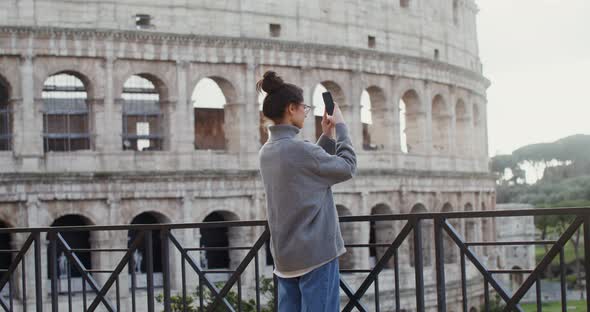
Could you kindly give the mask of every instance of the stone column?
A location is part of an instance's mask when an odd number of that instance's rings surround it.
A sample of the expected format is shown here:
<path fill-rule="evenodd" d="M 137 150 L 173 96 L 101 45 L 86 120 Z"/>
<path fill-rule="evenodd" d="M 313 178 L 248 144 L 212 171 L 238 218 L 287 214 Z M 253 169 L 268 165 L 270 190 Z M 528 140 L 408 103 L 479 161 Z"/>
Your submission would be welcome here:
<path fill-rule="evenodd" d="M 21 276 L 22 265 L 26 266 L 26 295 L 27 299 L 26 303 L 28 311 L 34 311 L 36 302 L 35 267 L 34 251 L 35 245 L 34 241 L 21 264 L 21 269 L 17 270 L 17 275 L 14 280 L 18 283 L 15 288 L 22 299 L 22 281 Z M 40 225 L 39 220 L 39 209 L 40 203 L 36 195 L 29 195 L 25 204 L 25 212 L 23 213 L 23 217 L 17 226 L 20 227 L 35 227 Z M 42 301 L 47 297 L 47 289 L 45 286 L 47 267 L 47 263 L 45 237 L 45 233 L 41 233 L 41 258 L 40 258 L 42 282 L 41 286 L 43 296 Z M 29 234 L 24 233 L 15 235 L 13 243 L 14 247 L 21 248 Z"/>
<path fill-rule="evenodd" d="M 177 92 L 178 96 L 176 100 L 168 99 L 170 101 L 161 107 L 168 107 L 168 129 L 169 150 L 179 152 L 177 156 L 181 157 L 182 168 L 190 168 L 191 158 L 186 155 L 194 150 L 194 117 L 192 104 L 188 92 L 187 78 L 189 65 L 189 61 L 177 60 L 176 64 L 177 82 Z"/>
<path fill-rule="evenodd" d="M 240 165 L 243 168 L 257 168 L 258 162 L 258 152 L 260 149 L 260 112 L 258 102 L 258 92 L 256 92 L 256 73 L 258 65 L 255 62 L 251 61 L 246 64 L 245 77 L 245 86 L 243 91 L 245 100 L 242 118 L 240 118 L 242 130 L 241 129 L 243 143 L 241 144 Z"/>
<path fill-rule="evenodd" d="M 97 149 L 102 152 L 111 153 L 117 152 L 122 150 L 122 108 L 123 102 L 121 98 L 116 99 L 116 95 L 119 91 L 115 92 L 113 83 L 114 79 L 114 63 L 116 59 L 112 56 L 107 56 L 105 60 L 105 94 L 103 108 L 103 112 L 104 120 L 97 119 Z M 102 124 L 98 122 L 102 120 Z"/>
<path fill-rule="evenodd" d="M 424 108 L 424 126 L 422 127 L 423 131 L 423 135 L 422 137 L 424 142 L 422 152 L 431 155 L 435 152 L 433 149 L 433 138 L 432 133 L 433 129 L 432 114 L 432 95 L 431 88 L 428 82 L 424 82 L 425 86 L 424 95 L 421 99 L 423 102 L 421 106 Z"/>
<path fill-rule="evenodd" d="M 351 86 L 356 86 L 349 89 L 347 103 L 341 103 L 341 109 L 349 130 L 349 134 L 353 145 L 356 151 L 362 151 L 363 140 L 362 129 L 362 124 L 360 116 L 361 108 L 360 100 L 363 89 L 356 87 L 362 80 L 360 71 L 355 71 L 351 76 Z"/>
<path fill-rule="evenodd" d="M 365 244 L 369 242 L 370 232 L 370 222 L 355 222 L 352 227 L 354 240 L 353 243 L 356 244 Z M 352 252 L 352 262 L 354 268 L 369 268 L 369 248 L 354 248 Z M 359 194 L 361 198 L 361 214 L 367 214 L 368 209 L 367 204 L 368 195 L 367 191 Z"/>
<path fill-rule="evenodd" d="M 395 153 L 401 153 L 401 127 L 400 110 L 399 108 L 402 94 L 401 96 L 400 91 L 398 87 L 399 82 L 399 78 L 395 77 L 392 80 L 389 95 L 391 98 L 391 102 L 387 102 L 385 106 L 390 107 L 390 116 L 389 118 L 391 122 L 390 127 L 392 132 L 391 137 L 391 151 Z"/>
<path fill-rule="evenodd" d="M 14 141 L 14 153 L 16 157 L 21 159 L 22 163 L 20 169 L 24 171 L 37 171 L 40 165 L 40 158 L 44 155 L 42 136 L 43 129 L 42 114 L 41 110 L 42 106 L 42 99 L 36 99 L 34 94 L 41 94 L 41 92 L 36 92 L 36 87 L 34 83 L 34 65 L 33 67 L 34 56 L 30 54 L 21 56 L 21 62 L 20 66 L 22 103 L 15 108 L 15 112 L 13 130 L 15 134 Z"/>
<path fill-rule="evenodd" d="M 301 79 L 302 87 L 303 91 L 304 103 L 312 107 L 305 120 L 305 125 L 302 131 L 301 136 L 305 139 L 311 142 L 316 142 L 315 123 L 315 118 L 314 111 L 316 103 L 313 102 L 313 98 L 315 87 L 312 72 L 313 69 L 309 67 L 302 67 L 300 71 L 301 75 Z"/>

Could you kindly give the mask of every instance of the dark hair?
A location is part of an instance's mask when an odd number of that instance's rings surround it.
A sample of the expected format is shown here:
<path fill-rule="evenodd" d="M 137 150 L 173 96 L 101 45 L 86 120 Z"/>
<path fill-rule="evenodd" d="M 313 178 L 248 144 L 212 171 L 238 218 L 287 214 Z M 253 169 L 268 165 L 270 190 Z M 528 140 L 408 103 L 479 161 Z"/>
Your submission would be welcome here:
<path fill-rule="evenodd" d="M 285 83 L 274 71 L 268 71 L 264 73 L 262 80 L 257 81 L 256 88 L 259 93 L 262 90 L 268 94 L 263 101 L 263 112 L 264 116 L 276 122 L 282 118 L 288 105 L 293 103 L 298 104 L 303 102 L 303 93 L 302 89 L 295 85 L 289 83 Z"/>

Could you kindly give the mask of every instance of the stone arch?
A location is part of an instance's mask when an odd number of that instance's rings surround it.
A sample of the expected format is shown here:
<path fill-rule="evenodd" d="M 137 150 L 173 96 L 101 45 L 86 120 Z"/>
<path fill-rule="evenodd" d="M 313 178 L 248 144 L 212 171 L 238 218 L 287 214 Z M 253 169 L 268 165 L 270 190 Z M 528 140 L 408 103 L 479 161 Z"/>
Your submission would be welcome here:
<path fill-rule="evenodd" d="M 469 138 L 471 130 L 471 124 L 470 126 L 471 119 L 468 113 L 468 109 L 466 104 L 463 99 L 459 98 L 456 103 L 455 108 L 455 133 L 456 151 L 457 155 L 462 156 L 466 156 L 469 152 L 469 148 L 471 144 Z"/>
<path fill-rule="evenodd" d="M 168 89 L 162 80 L 151 74 L 140 73 L 129 76 L 124 82 L 121 97 L 123 99 L 122 118 L 123 135 L 122 146 L 124 150 L 144 151 L 151 150 L 164 150 L 166 142 L 166 134 L 168 127 L 168 107 L 165 105 L 168 94 Z"/>
<path fill-rule="evenodd" d="M 322 118 L 325 108 L 323 100 L 321 93 L 328 91 L 332 94 L 333 100 L 341 106 L 339 107 L 346 106 L 346 97 L 344 92 L 340 85 L 336 82 L 332 80 L 324 80 L 318 84 L 314 87 L 313 96 L 313 111 L 315 123 L 315 133 L 316 139 L 319 138 L 322 133 L 321 122 Z"/>
<path fill-rule="evenodd" d="M 90 82 L 88 78 L 82 74 L 74 71 L 61 71 L 48 76 L 43 83 L 43 87 L 41 97 L 43 101 L 43 144 L 45 152 L 65 152 L 81 150 L 88 150 L 92 149 L 92 125 L 91 110 L 88 104 Z"/>
<path fill-rule="evenodd" d="M 446 102 L 444 98 L 441 94 L 438 94 L 433 97 L 432 102 L 432 147 L 434 152 L 440 154 L 445 154 L 449 152 L 450 130 L 450 125 L 451 117 L 448 110 Z"/>
<path fill-rule="evenodd" d="M 372 85 L 363 90 L 361 97 L 361 117 L 363 136 L 363 143 L 362 145 L 364 150 L 372 150 L 383 149 L 386 143 L 385 135 L 387 126 L 383 113 L 386 107 L 386 95 L 382 88 L 374 85 Z M 376 114 L 373 112 L 379 112 Z"/>
<path fill-rule="evenodd" d="M 452 239 L 449 237 L 447 233 L 443 233 L 444 238 L 443 239 L 444 259 L 444 263 L 453 263 L 457 262 L 457 248 L 454 243 Z M 443 205 L 441 212 L 445 213 L 454 211 L 452 205 L 448 202 Z M 459 229 L 460 225 L 460 220 L 456 219 L 448 219 L 450 224 L 457 230 Z"/>
<path fill-rule="evenodd" d="M 412 153 L 420 150 L 420 146 L 422 142 L 422 137 L 421 133 L 424 122 L 423 121 L 424 116 L 421 101 L 418 92 L 414 89 L 408 89 L 402 93 L 398 104 L 399 106 L 400 141 L 400 145 L 402 153 Z"/>
<path fill-rule="evenodd" d="M 226 227 L 222 227 L 218 228 L 201 228 L 200 231 L 201 236 L 200 241 L 200 247 L 230 247 L 235 246 L 236 241 L 241 233 L 240 228 Z M 212 269 L 231 268 L 241 259 L 238 259 L 240 253 L 235 251 L 223 250 L 206 250 L 199 253 L 202 267 Z M 203 222 L 212 222 L 235 221 L 239 220 L 238 215 L 232 212 L 224 210 L 218 210 L 210 213 L 203 219 Z"/>
<path fill-rule="evenodd" d="M 369 244 L 389 244 L 392 242 L 394 233 L 393 223 L 390 221 L 370 221 Z M 371 267 L 381 259 L 388 247 L 369 247 L 369 254 L 370 260 L 369 262 Z M 371 215 L 386 215 L 393 214 L 393 211 L 390 206 L 384 203 L 379 203 L 371 208 Z M 392 260 L 386 264 L 386 268 L 392 268 L 393 266 Z"/>
<path fill-rule="evenodd" d="M 226 119 L 233 118 L 227 109 L 231 110 L 231 106 L 237 103 L 237 94 L 236 89 L 231 82 L 224 78 L 217 76 L 208 76 L 200 79 L 193 89 L 191 100 L 193 104 L 194 112 L 194 125 L 195 149 L 226 150 L 228 141 L 226 128 L 231 125 L 226 124 Z"/>
<path fill-rule="evenodd" d="M 431 258 L 432 249 L 433 225 L 432 220 L 421 220 L 422 246 L 422 258 L 424 267 L 432 265 L 432 256 Z M 410 261 L 410 266 L 414 267 L 415 263 L 414 254 L 414 243 L 413 236 L 409 235 L 407 239 L 409 239 L 409 246 L 410 251 L 409 255 Z M 428 209 L 421 203 L 417 203 L 412 206 L 410 213 L 427 213 Z"/>
<path fill-rule="evenodd" d="M 345 244 L 354 244 L 354 223 L 350 222 L 341 222 L 340 227 L 341 231 Z M 339 258 L 339 264 L 342 269 L 354 269 L 353 248 L 347 248 L 347 252 Z M 351 210 L 346 207 L 342 205 L 336 205 L 337 213 L 339 217 L 352 215 Z"/>
<path fill-rule="evenodd" d="M 91 233 L 88 231 L 67 231 L 59 232 L 71 249 L 90 249 L 92 240 L 95 233 Z M 57 218 L 51 223 L 50 227 L 74 226 L 83 226 L 94 225 L 94 223 L 88 218 L 80 214 L 66 214 Z M 57 270 L 58 276 L 65 276 L 69 271 L 72 277 L 80 277 L 81 275 L 66 257 L 64 252 L 64 248 L 59 244 L 57 244 L 57 259 L 53 259 L 57 262 Z M 92 269 L 92 265 L 94 258 L 92 253 L 84 252 L 74 252 L 83 265 L 85 269 Z M 50 252 L 51 244 L 47 244 L 47 249 L 47 277 L 51 279 L 52 275 L 50 268 L 51 259 Z M 49 233 L 46 238 L 49 242 Z"/>
<path fill-rule="evenodd" d="M 156 211 L 145 211 L 136 215 L 131 221 L 131 225 L 146 224 L 152 224 L 169 223 L 170 219 L 161 213 Z M 162 272 L 162 267 L 161 256 L 162 252 L 161 247 L 161 243 L 160 230 L 152 230 L 152 238 L 153 272 L 160 273 Z M 138 273 L 147 272 L 146 263 L 146 253 L 145 244 L 141 244 L 133 256 L 135 261 L 135 268 L 129 267 L 129 270 L 134 270 Z M 137 230 L 129 230 L 127 238 L 128 242 L 128 247 L 133 242 L 137 234 Z"/>
<path fill-rule="evenodd" d="M 8 233 L 0 233 L 0 270 L 6 270 L 12 264 L 12 258 L 16 255 L 8 250 L 14 249 L 12 235 Z M 0 220 L 0 229 L 4 228 L 8 228 L 13 227 L 9 223 L 2 220 Z"/>
<path fill-rule="evenodd" d="M 12 91 L 11 87 L 8 81 L 0 74 L 0 151 L 8 151 L 12 149 L 13 117 L 13 108 L 11 103 Z"/>
<path fill-rule="evenodd" d="M 61 74 L 65 74 L 70 75 L 75 77 L 81 81 L 84 87 L 87 94 L 87 99 L 93 99 L 96 94 L 96 87 L 90 76 L 76 69 L 65 67 L 65 68 L 54 70 L 50 72 L 47 76 L 44 81 L 46 81 L 49 77 Z"/>

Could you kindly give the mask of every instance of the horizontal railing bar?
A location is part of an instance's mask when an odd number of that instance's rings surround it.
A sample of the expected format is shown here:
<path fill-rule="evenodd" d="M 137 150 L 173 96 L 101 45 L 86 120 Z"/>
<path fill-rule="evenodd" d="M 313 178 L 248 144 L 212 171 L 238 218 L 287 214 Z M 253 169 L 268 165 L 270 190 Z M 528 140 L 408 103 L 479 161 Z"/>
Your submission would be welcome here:
<path fill-rule="evenodd" d="M 202 270 L 203 273 L 220 274 L 223 273 L 233 273 L 236 271 L 232 270 Z"/>
<path fill-rule="evenodd" d="M 534 270 L 520 269 L 515 269 L 507 270 L 502 269 L 498 270 L 488 270 L 489 273 L 496 274 L 504 274 L 521 273 L 532 273 L 533 271 Z"/>
<path fill-rule="evenodd" d="M 360 247 L 388 247 L 392 244 L 381 243 L 377 244 L 378 243 L 375 243 L 371 244 L 345 244 L 345 247 L 357 248 Z"/>
<path fill-rule="evenodd" d="M 369 273 L 373 270 L 367 269 L 341 269 L 340 272 L 343 273 Z"/>
<path fill-rule="evenodd" d="M 115 271 L 111 270 L 94 269 L 88 269 L 83 271 L 86 271 L 84 272 L 91 273 L 112 273 Z"/>
<path fill-rule="evenodd" d="M 0 233 L 18 233 L 41 232 L 60 232 L 83 231 L 128 231 L 132 230 L 137 231 L 145 230 L 180 229 L 203 228 L 213 228 L 242 227 L 267 226 L 267 221 L 265 220 L 255 220 L 251 221 L 228 221 L 212 222 L 190 223 L 181 223 L 141 224 L 115 225 L 100 225 L 78 226 L 49 227 L 35 228 L 0 228 Z"/>
<path fill-rule="evenodd" d="M 3 249 L 5 250 L 0 250 L 0 253 L 13 253 L 18 252 L 21 250 L 15 249 Z"/>
<path fill-rule="evenodd" d="M 499 246 L 520 245 L 547 245 L 554 244 L 558 241 L 550 240 L 547 240 L 543 241 L 512 241 L 490 242 L 466 242 L 465 245 L 472 246 Z"/>
<path fill-rule="evenodd" d="M 346 216 L 340 217 L 340 222 L 401 221 L 414 220 L 418 219 L 425 220 L 438 218 L 447 219 L 488 218 L 530 216 L 560 215 L 579 216 L 590 216 L 590 207 L 578 207 L 574 208 L 554 208 L 511 210 L 500 210 L 457 212 L 403 214 L 351 216 Z M 179 223 L 117 225 L 102 226 L 104 225 L 78 226 L 54 227 L 32 228 L 4 228 L 0 229 L 0 233 L 58 232 L 79 231 L 106 231 L 129 230 L 160 230 L 165 229 L 170 230 L 177 229 L 200 228 L 216 228 L 239 227 L 266 226 L 267 220 L 254 220 L 252 221 L 232 221 L 189 223 Z"/>
<path fill-rule="evenodd" d="M 213 250 L 211 251 L 218 250 L 249 250 L 253 247 L 190 247 L 188 248 L 183 248 L 187 251 L 202 251 Z"/>
<path fill-rule="evenodd" d="M 78 249 L 74 248 L 70 250 L 74 252 L 76 252 L 86 253 L 87 252 L 125 252 L 129 249 L 121 248 L 84 248 Z"/>

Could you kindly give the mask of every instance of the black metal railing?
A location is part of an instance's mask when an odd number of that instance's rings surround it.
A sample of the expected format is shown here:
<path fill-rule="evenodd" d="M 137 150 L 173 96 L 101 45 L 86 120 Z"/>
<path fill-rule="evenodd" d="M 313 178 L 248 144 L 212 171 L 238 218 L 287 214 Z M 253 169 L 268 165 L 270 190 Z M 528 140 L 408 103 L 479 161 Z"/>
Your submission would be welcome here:
<path fill-rule="evenodd" d="M 256 312 L 276 307 L 276 287 L 271 287 L 272 299 L 261 299 L 262 279 L 259 256 L 270 236 L 266 221 L 232 221 L 183 224 L 163 224 L 29 228 L 1 228 L 0 233 L 23 237 L 22 243 L 18 248 L 0 251 L 0 257 L 11 257 L 10 266 L 0 271 L 0 307 L 5 311 L 42 311 L 44 307 L 50 307 L 52 311 L 93 311 L 97 310 L 116 311 L 244 311 L 244 302 L 248 302 Z M 397 235 L 387 242 L 373 242 L 366 244 L 346 243 L 348 250 L 380 248 L 378 259 L 371 268 L 343 268 L 340 283 L 343 300 L 342 311 L 358 310 L 421 311 L 432 310 L 447 311 L 447 292 L 445 250 L 452 247 L 459 250 L 459 260 L 455 265 L 459 268 L 460 310 L 468 312 L 468 300 L 475 295 L 469 293 L 467 267 L 472 266 L 483 284 L 483 310 L 488 311 L 492 304 L 491 293 L 498 295 L 503 311 L 524 311 L 520 303 L 535 283 L 537 311 L 542 311 L 542 297 L 541 276 L 555 258 L 559 256 L 561 301 L 562 311 L 567 311 L 567 299 L 564 252 L 566 244 L 578 230 L 583 229 L 585 298 L 590 295 L 590 208 L 561 208 L 551 209 L 486 211 L 358 216 L 341 217 L 339 222 L 359 224 L 393 222 L 399 224 Z M 499 241 L 466 241 L 454 224 L 462 219 L 474 220 L 547 215 L 570 216 L 572 221 L 556 240 Z M 478 248 L 487 247 L 545 245 L 551 246 L 546 254 L 533 268 L 515 269 L 489 268 L 477 253 Z M 214 228 L 247 229 L 257 237 L 250 246 L 194 246 L 186 231 Z M 124 248 L 73 248 L 64 237 L 64 233 L 73 232 L 106 233 L 131 231 L 135 234 Z M 434 238 L 434 265 L 429 270 L 436 275 L 434 286 L 436 301 L 427 305 L 424 274 L 424 261 L 430 254 L 425 254 L 423 226 L 426 222 L 433 233 L 425 233 Z M 209 251 L 239 252 L 242 259 L 229 269 L 208 269 L 193 256 L 194 252 Z M 108 268 L 87 268 L 79 255 L 86 254 L 108 254 L 114 265 Z M 411 295 L 412 302 L 401 300 L 400 271 L 413 270 L 415 290 Z M 158 287 L 154 280 L 154 233 L 159 233 L 162 284 Z M 498 277 L 503 274 L 529 274 L 512 294 Z M 145 255 L 145 287 L 138 287 L 135 253 L 143 248 Z M 412 267 L 398 256 L 404 242 L 412 245 Z M 244 277 L 247 281 L 254 297 L 250 302 L 244 298 Z M 347 281 L 347 275 L 363 276 L 355 288 Z M 215 273 L 229 276 L 221 284 L 215 283 L 211 277 Z M 73 272 L 81 279 L 81 290 L 73 290 Z M 382 308 L 381 299 L 385 296 L 393 297 L 393 304 Z M 392 272 L 393 280 L 378 279 L 384 270 Z M 172 273 L 173 260 L 179 255 L 179 273 Z M 195 285 L 198 302 L 194 302 L 189 291 Z M 62 290 L 63 272 L 66 261 L 66 290 Z M 370 293 L 374 304 L 369 308 L 365 302 Z M 44 283 L 49 279 L 49 288 L 46 294 Z M 196 274 L 196 281 L 190 279 L 189 274 Z M 586 309 L 590 312 L 590 303 L 586 300 Z M 44 275 L 44 263 L 48 264 Z M 58 257 L 58 250 L 64 253 Z M 156 299 L 156 292 L 161 293 Z"/>

